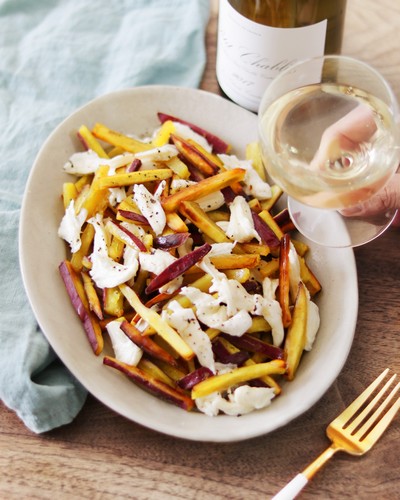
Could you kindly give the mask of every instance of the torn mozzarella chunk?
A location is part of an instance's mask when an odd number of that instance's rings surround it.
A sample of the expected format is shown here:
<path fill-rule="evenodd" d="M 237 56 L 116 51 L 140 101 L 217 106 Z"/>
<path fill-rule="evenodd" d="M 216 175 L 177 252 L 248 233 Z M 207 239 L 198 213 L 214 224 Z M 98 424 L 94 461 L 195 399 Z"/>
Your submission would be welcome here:
<path fill-rule="evenodd" d="M 178 155 L 178 150 L 174 145 L 170 144 L 165 144 L 165 145 L 148 150 L 136 153 L 134 156 L 142 161 L 149 161 L 156 162 L 161 161 L 163 162 L 171 160 L 174 157 Z"/>
<path fill-rule="evenodd" d="M 229 223 L 225 234 L 234 241 L 245 242 L 252 240 L 254 238 L 261 242 L 260 236 L 255 229 L 250 207 L 244 197 L 240 196 L 236 196 L 229 207 L 231 213 Z"/>
<path fill-rule="evenodd" d="M 240 160 L 234 155 L 219 154 L 218 156 L 221 160 L 227 169 L 241 168 L 247 170 L 243 181 L 244 185 L 244 190 L 246 194 L 251 195 L 261 200 L 263 200 L 271 198 L 272 194 L 270 185 L 266 182 L 262 180 L 258 173 L 254 168 L 251 161 L 247 160 Z"/>
<path fill-rule="evenodd" d="M 207 151 L 210 152 L 212 151 L 212 147 L 204 137 L 196 132 L 188 126 L 179 122 L 174 121 L 175 132 L 174 133 L 178 136 L 184 139 L 191 139 L 193 140 Z"/>
<path fill-rule="evenodd" d="M 71 252 L 74 253 L 80 249 L 81 245 L 81 230 L 87 216 L 87 210 L 82 208 L 78 214 L 75 213 L 75 204 L 73 199 L 69 204 L 61 221 L 60 225 L 58 229 L 58 236 L 65 240 L 70 246 Z"/>
<path fill-rule="evenodd" d="M 233 248 L 234 248 L 236 243 L 235 242 L 229 243 L 231 242 L 225 242 L 221 243 L 215 243 L 211 244 L 211 249 L 209 253 L 208 252 L 208 257 L 222 255 L 228 255 L 232 253 Z"/>
<path fill-rule="evenodd" d="M 105 230 L 101 215 L 98 214 L 87 221 L 93 225 L 95 232 L 93 248 L 90 258 L 92 265 L 90 272 L 91 277 L 99 288 L 112 288 L 128 281 L 136 275 L 138 268 L 138 251 L 126 245 L 123 256 L 123 264 L 117 262 L 110 258 L 108 254 Z"/>
<path fill-rule="evenodd" d="M 113 158 L 103 158 L 97 155 L 97 153 L 92 150 L 87 150 L 89 151 L 75 153 L 70 157 L 68 162 L 65 163 L 64 170 L 68 173 L 78 175 L 83 175 L 93 173 L 102 165 L 109 166 L 109 170 L 108 174 L 111 175 L 115 174 L 116 169 L 128 165 L 133 161 L 134 157 L 133 153 L 124 153 Z"/>
<path fill-rule="evenodd" d="M 139 259 L 140 265 L 142 269 L 153 273 L 156 275 L 160 274 L 163 271 L 171 264 L 177 259 L 166 251 L 159 249 L 152 249 L 151 253 L 141 252 L 139 254 Z M 170 281 L 162 287 L 160 289 L 160 293 L 172 293 L 178 289 L 181 285 L 183 281 L 183 276 L 178 276 L 178 277 Z"/>
<path fill-rule="evenodd" d="M 228 393 L 227 399 L 223 398 L 220 393 L 214 393 L 202 398 L 197 398 L 195 402 L 198 409 L 209 416 L 216 416 L 220 411 L 231 416 L 237 416 L 249 413 L 255 410 L 263 408 L 270 404 L 275 395 L 273 388 L 256 387 L 252 387 L 248 385 L 238 386 L 233 392 Z"/>
<path fill-rule="evenodd" d="M 133 191 L 133 198 L 144 217 L 145 217 L 156 235 L 161 234 L 166 224 L 166 216 L 160 201 L 152 194 L 147 189 L 144 185 L 135 183 Z"/>
<path fill-rule="evenodd" d="M 233 335 L 243 335 L 250 327 L 252 323 L 251 316 L 245 311 L 240 311 L 231 316 L 228 315 L 227 306 L 221 304 L 219 299 L 215 299 L 212 295 L 201 291 L 193 287 L 183 287 L 181 293 L 188 297 L 191 302 L 195 305 L 197 319 L 209 327 L 218 329 L 223 332 Z"/>
<path fill-rule="evenodd" d="M 263 299 L 261 311 L 262 315 L 271 327 L 272 338 L 274 345 L 279 346 L 282 344 L 284 337 L 284 329 L 282 319 L 282 309 L 275 297 L 275 292 L 279 282 L 277 279 L 275 280 L 265 277 L 262 284 L 263 290 Z"/>
<path fill-rule="evenodd" d="M 119 187 L 115 188 L 109 188 L 109 201 L 110 205 L 114 207 L 118 204 L 122 202 L 126 197 L 126 192 L 124 187 Z"/>
<path fill-rule="evenodd" d="M 120 327 L 121 321 L 115 320 L 108 323 L 106 327 L 110 338 L 116 359 L 126 364 L 136 366 L 139 362 L 143 354 L 142 349 L 138 347 L 135 343 L 130 340 Z"/>
<path fill-rule="evenodd" d="M 180 335 L 193 351 L 196 355 L 201 366 L 207 367 L 215 374 L 215 365 L 211 342 L 209 337 L 201 328 L 192 309 L 182 307 L 175 299 L 168 304 L 168 310 L 163 310 L 163 318 L 167 320 L 170 325 L 177 330 Z"/>
<path fill-rule="evenodd" d="M 320 318 L 318 305 L 310 299 L 308 294 L 308 303 L 307 320 L 306 339 L 305 350 L 309 351 L 312 349 L 314 341 L 320 325 Z"/>
<path fill-rule="evenodd" d="M 140 265 L 143 270 L 151 272 L 157 275 L 161 273 L 167 267 L 177 259 L 166 251 L 159 249 L 152 249 L 150 253 L 144 252 L 139 252 L 139 259 Z"/>

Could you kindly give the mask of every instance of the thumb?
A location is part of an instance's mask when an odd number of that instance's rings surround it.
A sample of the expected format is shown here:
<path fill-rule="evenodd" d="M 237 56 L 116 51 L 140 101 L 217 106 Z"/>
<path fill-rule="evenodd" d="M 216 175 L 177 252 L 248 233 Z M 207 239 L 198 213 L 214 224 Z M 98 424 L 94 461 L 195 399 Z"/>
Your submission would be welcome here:
<path fill-rule="evenodd" d="M 391 209 L 400 209 L 400 173 L 396 173 L 380 191 L 365 202 L 354 207 L 351 207 L 347 209 L 341 210 L 341 213 L 346 216 L 369 216 L 381 213 Z"/>

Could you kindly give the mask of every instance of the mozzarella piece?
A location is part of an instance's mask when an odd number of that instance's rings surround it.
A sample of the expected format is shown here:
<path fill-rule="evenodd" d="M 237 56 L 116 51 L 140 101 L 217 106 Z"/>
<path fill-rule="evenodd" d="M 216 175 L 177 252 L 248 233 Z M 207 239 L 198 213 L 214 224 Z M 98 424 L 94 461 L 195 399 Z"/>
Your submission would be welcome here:
<path fill-rule="evenodd" d="M 140 265 L 143 270 L 151 272 L 157 275 L 161 273 L 167 267 L 177 259 L 166 251 L 159 249 L 152 249 L 150 253 L 144 252 L 139 252 L 139 259 Z"/>
<path fill-rule="evenodd" d="M 279 280 L 273 280 L 267 277 L 263 281 L 262 285 L 263 289 L 263 300 L 261 306 L 261 314 L 271 327 L 271 331 L 274 345 L 279 346 L 282 344 L 284 337 L 284 329 L 282 319 L 282 310 L 280 305 L 275 296 L 276 289 L 279 283 Z"/>
<path fill-rule="evenodd" d="M 320 318 L 318 305 L 310 299 L 308 294 L 308 307 L 307 322 L 306 339 L 305 350 L 309 351 L 312 349 L 320 324 Z"/>
<path fill-rule="evenodd" d="M 124 187 L 119 187 L 117 188 L 109 188 L 109 199 L 110 205 L 114 207 L 121 202 L 126 198 L 126 191 Z"/>
<path fill-rule="evenodd" d="M 159 249 L 152 249 L 151 253 L 139 252 L 139 259 L 140 265 L 142 269 L 153 273 L 157 275 L 163 271 L 171 264 L 177 259 L 166 251 Z M 183 276 L 178 276 L 178 277 L 170 281 L 165 285 L 159 289 L 161 293 L 172 293 L 178 289 L 181 285 L 183 281 Z"/>
<path fill-rule="evenodd" d="M 123 257 L 124 263 L 122 264 L 115 261 L 108 256 L 106 237 L 104 226 L 101 215 L 98 214 L 87 221 L 93 225 L 95 232 L 93 250 L 90 259 L 92 263 L 92 267 L 90 271 L 91 277 L 99 288 L 111 288 L 126 282 L 135 277 L 138 269 L 138 251 L 131 247 L 127 246 L 125 248 Z"/>
<path fill-rule="evenodd" d="M 124 153 L 113 158 L 102 158 L 97 155 L 97 153 L 92 150 L 87 150 L 89 151 L 75 153 L 70 157 L 68 162 L 65 163 L 64 170 L 68 173 L 78 175 L 83 175 L 93 173 L 102 165 L 109 166 L 109 170 L 108 175 L 112 175 L 115 174 L 116 169 L 128 165 L 134 160 L 135 156 L 131 153 Z"/>
<path fill-rule="evenodd" d="M 243 181 L 244 185 L 244 190 L 246 194 L 251 195 L 261 200 L 269 199 L 272 195 L 271 188 L 267 182 L 263 181 L 253 166 L 251 161 L 247 160 L 240 160 L 234 155 L 219 154 L 218 156 L 221 160 L 227 169 L 241 168 L 247 170 Z"/>
<path fill-rule="evenodd" d="M 149 161 L 154 162 L 161 161 L 163 162 L 171 160 L 174 157 L 178 155 L 178 150 L 174 145 L 170 144 L 165 144 L 165 145 L 148 150 L 136 153 L 134 156 L 142 161 Z"/>
<path fill-rule="evenodd" d="M 136 366 L 139 362 L 143 354 L 142 349 L 129 339 L 120 327 L 121 321 L 115 320 L 108 323 L 106 327 L 110 338 L 116 359 L 126 364 Z"/>
<path fill-rule="evenodd" d="M 185 139 L 191 139 L 198 143 L 202 147 L 207 151 L 210 152 L 212 151 L 212 147 L 205 138 L 201 135 L 197 133 L 188 126 L 179 122 L 174 121 L 175 133 L 176 135 Z"/>
<path fill-rule="evenodd" d="M 87 216 L 87 210 L 82 208 L 78 214 L 75 213 L 75 205 L 73 199 L 69 204 L 61 221 L 60 225 L 58 229 L 58 236 L 62 238 L 70 245 L 71 251 L 73 253 L 77 252 L 81 246 L 81 230 Z"/>
<path fill-rule="evenodd" d="M 221 304 L 220 299 L 216 299 L 211 295 L 201 291 L 194 287 L 183 287 L 181 293 L 189 298 L 196 308 L 196 315 L 198 319 L 209 327 L 218 329 L 226 333 L 239 336 L 244 334 L 250 327 L 252 323 L 252 319 L 246 311 L 242 310 L 231 316 L 228 315 L 227 305 Z"/>
<path fill-rule="evenodd" d="M 161 234 L 166 224 L 166 216 L 160 201 L 152 194 L 147 189 L 143 184 L 135 184 L 133 191 L 133 198 L 141 212 L 146 218 L 154 232 L 157 235 Z"/>
<path fill-rule="evenodd" d="M 223 398 L 220 393 L 214 393 L 202 398 L 197 398 L 195 402 L 198 409 L 209 416 L 216 416 L 220 411 L 231 416 L 237 416 L 249 413 L 255 410 L 263 408 L 270 404 L 275 395 L 273 388 L 253 387 L 246 385 L 237 387 L 233 392 L 229 392 L 227 399 Z"/>
<path fill-rule="evenodd" d="M 168 310 L 163 310 L 163 318 L 167 320 L 170 325 L 177 330 L 180 335 L 193 351 L 196 355 L 199 361 L 200 365 L 208 368 L 215 374 L 215 363 L 210 339 L 206 333 L 201 328 L 192 309 L 183 307 L 175 300 L 168 305 Z"/>
<path fill-rule="evenodd" d="M 244 197 L 240 196 L 236 196 L 229 207 L 231 213 L 229 223 L 225 234 L 234 241 L 243 242 L 249 241 L 255 238 L 260 242 L 261 242 L 260 236 L 255 229 L 250 207 Z"/>
<path fill-rule="evenodd" d="M 231 242 L 225 242 L 223 243 L 215 243 L 211 244 L 211 249 L 209 253 L 208 252 L 208 257 L 222 255 L 228 255 L 232 253 L 232 251 L 236 244 L 235 242 L 229 243 Z"/>

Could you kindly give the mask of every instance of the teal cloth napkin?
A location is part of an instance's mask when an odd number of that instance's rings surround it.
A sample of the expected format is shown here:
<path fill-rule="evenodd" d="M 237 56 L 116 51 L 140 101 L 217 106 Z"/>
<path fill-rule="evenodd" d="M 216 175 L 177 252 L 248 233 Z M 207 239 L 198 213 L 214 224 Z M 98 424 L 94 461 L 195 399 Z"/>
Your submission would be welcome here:
<path fill-rule="evenodd" d="M 209 0 L 34 0 L 0 0 L 0 277 L 0 396 L 3 402 L 18 414 L 28 428 L 35 432 L 40 433 L 70 422 L 80 410 L 86 398 L 86 391 L 69 373 L 56 357 L 33 317 L 21 280 L 18 258 L 18 229 L 20 208 L 26 181 L 36 155 L 47 136 L 61 121 L 78 107 L 98 96 L 118 89 L 147 84 L 166 84 L 194 87 L 199 85 L 205 65 L 205 31 L 209 13 Z"/>

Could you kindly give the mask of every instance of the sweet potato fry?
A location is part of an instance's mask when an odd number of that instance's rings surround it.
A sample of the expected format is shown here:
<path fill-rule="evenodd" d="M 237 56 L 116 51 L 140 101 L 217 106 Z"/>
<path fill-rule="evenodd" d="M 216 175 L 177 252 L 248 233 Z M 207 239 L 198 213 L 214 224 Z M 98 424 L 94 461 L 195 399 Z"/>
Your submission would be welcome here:
<path fill-rule="evenodd" d="M 219 169 L 217 164 L 213 163 L 211 159 L 210 159 L 199 150 L 196 146 L 180 137 L 173 134 L 172 133 L 171 138 L 179 152 L 183 157 L 201 172 L 206 175 L 209 176 L 213 175 L 217 173 Z"/>
<path fill-rule="evenodd" d="M 132 324 L 125 320 L 122 322 L 120 327 L 124 332 L 131 340 L 148 354 L 153 357 L 164 361 L 172 365 L 176 365 L 175 359 L 167 352 L 159 346 L 148 336 L 142 335 L 140 331 Z"/>
<path fill-rule="evenodd" d="M 115 131 L 100 123 L 96 123 L 92 130 L 92 134 L 99 139 L 110 144 L 114 146 L 119 147 L 126 151 L 133 153 L 136 153 L 152 149 L 153 147 L 152 145 L 137 140 L 131 137 L 129 137 L 117 131 Z"/>
<path fill-rule="evenodd" d="M 289 259 L 290 241 L 290 237 L 287 233 L 281 240 L 280 254 L 279 261 L 279 292 L 278 299 L 280 303 L 282 310 L 282 319 L 284 327 L 288 327 L 291 322 L 290 299 L 290 289 L 289 282 L 290 264 Z"/>
<path fill-rule="evenodd" d="M 203 245 L 195 249 L 189 253 L 174 261 L 150 282 L 145 291 L 148 294 L 163 286 L 170 281 L 182 275 L 186 271 L 202 259 L 211 249 L 211 245 L 206 243 Z"/>
<path fill-rule="evenodd" d="M 110 176 L 105 176 L 98 180 L 98 189 L 110 188 L 115 187 L 127 186 L 144 183 L 152 181 L 157 181 L 167 179 L 171 177 L 173 173 L 172 170 L 165 168 L 159 169 L 145 170 L 125 173 L 117 174 Z"/>
<path fill-rule="evenodd" d="M 85 331 L 93 351 L 97 356 L 102 352 L 104 344 L 103 338 L 100 326 L 98 321 L 94 315 L 90 310 L 89 305 L 80 276 L 74 270 L 70 262 L 65 260 L 59 265 L 59 271 L 64 283 L 72 304 L 78 316 L 82 322 Z"/>
<path fill-rule="evenodd" d="M 308 302 L 304 284 L 300 281 L 297 296 L 293 309 L 292 320 L 287 332 L 284 346 L 284 350 L 287 368 L 286 371 L 286 376 L 288 380 L 293 380 L 303 352 L 306 340 Z"/>
<path fill-rule="evenodd" d="M 217 191 L 237 181 L 242 181 L 244 177 L 245 173 L 244 169 L 237 168 L 220 173 L 204 179 L 196 184 L 191 185 L 185 189 L 180 191 L 165 198 L 162 202 L 164 209 L 169 212 L 176 210 L 182 201 L 192 201 Z"/>
<path fill-rule="evenodd" d="M 233 370 L 231 372 L 219 375 L 215 375 L 201 382 L 193 387 L 192 392 L 192 399 L 194 399 L 206 396 L 214 392 L 220 392 L 225 390 L 232 386 L 265 376 L 265 375 L 278 374 L 284 374 L 286 367 L 285 361 L 281 360 L 273 360 L 269 362 L 240 367 Z"/>
<path fill-rule="evenodd" d="M 197 227 L 205 234 L 211 238 L 215 242 L 221 243 L 224 242 L 229 242 L 230 240 L 226 235 L 224 231 L 202 210 L 198 203 L 191 201 L 182 201 L 179 207 L 179 211 Z"/>
<path fill-rule="evenodd" d="M 143 388 L 160 398 L 172 403 L 188 411 L 192 410 L 194 406 L 193 400 L 182 392 L 175 389 L 139 368 L 122 362 L 110 356 L 105 356 L 103 361 L 105 365 L 110 366 L 122 372 Z"/>
<path fill-rule="evenodd" d="M 132 288 L 128 287 L 125 283 L 118 286 L 126 298 L 135 311 L 156 330 L 161 337 L 174 348 L 176 352 L 186 360 L 192 358 L 194 354 L 192 350 L 183 340 L 176 331 L 165 322 L 158 313 L 144 306 Z"/>

